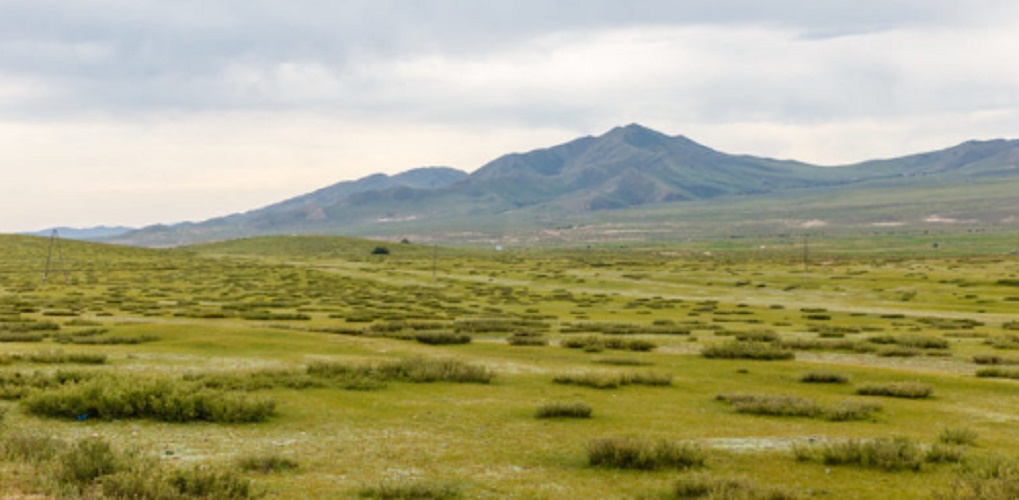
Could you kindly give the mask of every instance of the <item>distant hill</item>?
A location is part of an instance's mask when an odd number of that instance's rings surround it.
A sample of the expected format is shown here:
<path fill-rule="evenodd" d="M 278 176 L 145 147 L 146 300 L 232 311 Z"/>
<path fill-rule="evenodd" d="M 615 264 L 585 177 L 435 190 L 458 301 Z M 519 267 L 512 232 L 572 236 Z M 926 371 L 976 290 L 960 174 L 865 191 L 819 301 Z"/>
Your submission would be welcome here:
<path fill-rule="evenodd" d="M 65 239 L 80 240 L 98 240 L 106 238 L 117 237 L 136 229 L 123 226 L 97 226 L 89 228 L 79 228 L 63 227 L 51 228 L 34 232 L 22 233 L 28 235 L 49 237 L 56 228 L 60 237 Z"/>
<path fill-rule="evenodd" d="M 627 220 L 633 210 L 689 210 L 697 203 L 718 200 L 729 207 L 759 199 L 791 199 L 820 193 L 823 200 L 865 190 L 893 200 L 906 191 L 921 205 L 937 201 L 914 195 L 916 190 L 936 185 L 969 185 L 988 180 L 988 186 L 999 190 L 1002 183 L 1019 182 L 1019 140 L 972 141 L 939 151 L 837 167 L 822 167 L 795 161 L 723 153 L 681 136 L 669 136 L 636 124 L 615 128 L 597 137 L 583 137 L 557 146 L 501 156 L 469 174 L 452 169 L 436 167 L 412 170 L 395 176 L 376 175 L 335 185 L 257 210 L 196 223 L 149 227 L 107 240 L 136 245 L 168 246 L 241 237 L 280 234 L 335 234 L 392 237 L 404 234 L 451 239 L 495 239 L 583 223 L 597 225 L 602 220 Z M 754 213 L 744 215 L 751 222 Z"/>

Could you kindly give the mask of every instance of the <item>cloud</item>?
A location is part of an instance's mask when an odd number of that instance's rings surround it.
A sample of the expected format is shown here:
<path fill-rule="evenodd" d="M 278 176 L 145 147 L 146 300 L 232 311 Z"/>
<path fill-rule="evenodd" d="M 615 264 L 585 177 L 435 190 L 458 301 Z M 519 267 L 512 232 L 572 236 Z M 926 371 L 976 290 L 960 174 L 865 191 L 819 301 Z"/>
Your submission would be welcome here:
<path fill-rule="evenodd" d="M 223 1 L 96 0 L 88 2 L 40 0 L 5 5 L 0 21 L 0 146 L 6 154 L 0 180 L 5 207 L 20 207 L 18 225 L 172 222 L 245 210 L 341 180 L 437 163 L 471 170 L 503 153 L 543 147 L 636 121 L 671 134 L 683 134 L 722 150 L 834 164 L 943 147 L 968 139 L 1015 135 L 1019 124 L 1019 28 L 1019 7 L 1006 0 L 862 0 L 857 2 L 782 0 L 522 0 L 515 2 L 479 2 L 472 0 Z"/>

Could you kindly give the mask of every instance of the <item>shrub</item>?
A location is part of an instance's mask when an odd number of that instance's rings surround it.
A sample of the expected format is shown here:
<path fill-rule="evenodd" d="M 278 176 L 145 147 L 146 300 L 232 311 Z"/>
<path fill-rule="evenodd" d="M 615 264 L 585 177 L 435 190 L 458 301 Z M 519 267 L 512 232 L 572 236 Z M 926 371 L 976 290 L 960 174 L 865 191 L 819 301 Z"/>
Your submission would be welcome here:
<path fill-rule="evenodd" d="M 589 464 L 594 467 L 622 469 L 654 470 L 666 468 L 681 469 L 703 466 L 706 460 L 706 453 L 700 446 L 689 443 L 678 443 L 665 440 L 654 442 L 629 438 L 606 438 L 592 441 L 588 444 L 587 451 Z"/>
<path fill-rule="evenodd" d="M 748 330 L 750 331 L 736 332 L 733 337 L 740 341 L 765 342 L 774 342 L 779 339 L 778 335 L 772 330 Z"/>
<path fill-rule="evenodd" d="M 568 338 L 561 341 L 560 345 L 569 348 L 578 348 L 590 352 L 599 352 L 605 349 L 637 351 L 649 351 L 654 349 L 658 346 L 653 342 L 639 339 L 606 338 L 593 335 L 582 337 Z"/>
<path fill-rule="evenodd" d="M 850 400 L 848 399 L 834 405 L 825 407 L 823 411 L 823 417 L 827 420 L 839 422 L 846 421 L 868 420 L 873 418 L 873 414 L 882 410 L 882 406 L 880 404 Z"/>
<path fill-rule="evenodd" d="M 537 409 L 536 418 L 590 418 L 593 410 L 587 403 L 581 402 L 553 402 L 544 404 Z"/>
<path fill-rule="evenodd" d="M 548 341 L 543 334 L 532 332 L 515 332 L 508 337 L 507 340 L 508 345 L 515 346 L 543 346 L 548 345 Z"/>
<path fill-rule="evenodd" d="M 159 340 L 159 337 L 151 335 L 145 335 L 132 337 L 118 336 L 103 337 L 85 336 L 73 336 L 57 337 L 59 343 L 83 345 L 135 345 Z"/>
<path fill-rule="evenodd" d="M 429 345 L 442 345 L 465 344 L 470 343 L 472 339 L 470 335 L 447 332 L 421 332 L 414 335 L 414 338 L 417 342 Z"/>
<path fill-rule="evenodd" d="M 870 440 L 854 440 L 803 447 L 794 447 L 794 454 L 799 461 L 815 461 L 828 465 L 854 465 L 867 468 L 874 468 L 891 471 L 900 470 L 920 470 L 924 462 L 925 456 L 921 447 L 910 439 L 902 437 L 880 438 Z"/>
<path fill-rule="evenodd" d="M 854 351 L 859 344 L 851 340 L 835 339 L 811 339 L 800 338 L 796 339 L 786 339 L 775 342 L 776 347 L 793 350 L 821 350 L 844 351 Z"/>
<path fill-rule="evenodd" d="M 389 255 L 390 251 L 387 247 L 383 246 L 378 246 L 372 249 L 371 254 L 373 255 Z"/>
<path fill-rule="evenodd" d="M 44 339 L 44 335 L 40 334 L 24 333 L 0 333 L 0 343 L 29 343 L 40 342 Z"/>
<path fill-rule="evenodd" d="M 494 377 L 494 373 L 487 368 L 480 366 L 467 364 L 460 361 L 447 359 L 410 358 L 381 364 L 376 368 L 383 376 L 395 380 L 420 383 L 441 381 L 448 382 L 489 384 Z"/>
<path fill-rule="evenodd" d="M 958 427 L 954 428 L 946 428 L 942 430 L 938 437 L 938 441 L 941 443 L 955 445 L 974 445 L 978 437 L 977 433 L 971 429 L 966 427 Z"/>
<path fill-rule="evenodd" d="M 251 472 L 270 473 L 275 473 L 298 469 L 298 463 L 294 460 L 274 454 L 262 454 L 242 457 L 237 460 L 238 467 L 242 470 Z"/>
<path fill-rule="evenodd" d="M 973 356 L 973 361 L 975 364 L 986 365 L 1012 365 L 1019 364 L 1019 359 L 1012 358 L 1008 358 L 992 354 L 978 354 Z"/>
<path fill-rule="evenodd" d="M 576 385 L 600 389 L 612 389 L 628 385 L 666 386 L 671 385 L 672 375 L 649 372 L 637 372 L 616 374 L 592 372 L 561 374 L 554 377 L 553 382 L 558 384 L 569 385 Z"/>
<path fill-rule="evenodd" d="M 668 386 L 672 384 L 672 374 L 649 372 L 628 372 L 620 375 L 620 381 L 621 385 L 634 385 L 657 386 Z"/>
<path fill-rule="evenodd" d="M 856 393 L 860 395 L 873 396 L 881 396 L 914 399 L 920 399 L 930 397 L 933 391 L 931 386 L 917 382 L 901 382 L 897 383 L 877 384 L 867 384 L 857 388 Z"/>
<path fill-rule="evenodd" d="M 620 377 L 610 374 L 586 372 L 588 373 L 570 374 L 564 374 L 556 375 L 553 379 L 554 383 L 566 385 L 575 385 L 599 389 L 613 389 L 620 386 Z"/>
<path fill-rule="evenodd" d="M 938 442 L 931 445 L 926 451 L 924 457 L 925 462 L 930 463 L 956 463 L 962 461 L 966 453 L 964 448 L 960 446 L 947 444 Z"/>
<path fill-rule="evenodd" d="M 705 498 L 713 499 L 768 500 L 793 500 L 799 497 L 795 494 L 782 489 L 759 487 L 744 479 L 724 478 L 716 478 L 707 474 L 697 473 L 680 478 L 674 486 L 673 493 L 677 499 Z"/>
<path fill-rule="evenodd" d="M 939 336 L 916 334 L 907 334 L 905 335 L 881 335 L 868 338 L 867 341 L 877 344 L 896 345 L 908 348 L 923 349 L 946 349 L 950 346 L 948 340 Z"/>
<path fill-rule="evenodd" d="M 44 364 L 65 364 L 69 363 L 80 364 L 104 364 L 108 358 L 105 354 L 97 353 L 67 353 L 57 350 L 51 350 L 49 351 L 42 351 L 30 354 L 25 358 L 30 362 Z"/>
<path fill-rule="evenodd" d="M 603 358 L 594 360 L 595 363 L 620 366 L 643 366 L 649 365 L 653 364 L 649 361 L 631 358 Z"/>
<path fill-rule="evenodd" d="M 403 480 L 401 481 L 385 481 L 376 485 L 363 487 L 359 492 L 359 497 L 386 500 L 441 500 L 456 499 L 461 497 L 461 490 L 457 485 L 447 482 L 425 481 L 413 481 Z"/>
<path fill-rule="evenodd" d="M 822 408 L 816 403 L 808 399 L 796 396 L 765 394 L 718 394 L 715 399 L 731 404 L 738 413 L 746 413 L 759 415 L 782 416 L 798 416 L 813 417 L 822 414 Z"/>
<path fill-rule="evenodd" d="M 16 429 L 5 432 L 0 440 L 0 456 L 7 460 L 25 461 L 35 463 L 46 461 L 55 456 L 59 449 L 63 448 L 63 443 L 57 439 L 37 431 Z"/>
<path fill-rule="evenodd" d="M 914 347 L 898 346 L 891 347 L 879 350 L 877 354 L 883 357 L 914 357 L 922 354 L 922 351 Z"/>
<path fill-rule="evenodd" d="M 785 360 L 794 359 L 795 355 L 793 351 L 777 346 L 761 342 L 746 342 L 735 341 L 723 344 L 714 344 L 706 346 L 702 349 L 701 353 L 705 358 L 714 359 L 741 359 L 764 360 Z"/>
<path fill-rule="evenodd" d="M 843 384 L 848 383 L 848 376 L 839 373 L 824 371 L 815 371 L 813 372 L 808 372 L 800 377 L 800 381 L 806 383 L 820 383 Z"/>
<path fill-rule="evenodd" d="M 127 468 L 127 462 L 113 450 L 109 443 L 101 439 L 93 438 L 77 441 L 66 451 L 59 455 L 56 476 L 58 481 L 80 490 L 102 476 L 111 474 Z"/>
<path fill-rule="evenodd" d="M 986 458 L 964 461 L 956 471 L 955 476 L 946 491 L 935 492 L 935 498 L 939 500 L 1011 500 L 1019 497 L 1019 464 L 1012 459 L 1000 457 L 986 457 Z"/>
<path fill-rule="evenodd" d="M 738 413 L 772 416 L 788 416 L 814 418 L 835 421 L 865 420 L 872 418 L 875 412 L 881 411 L 882 407 L 877 404 L 848 400 L 833 405 L 823 406 L 811 400 L 796 396 L 768 394 L 718 394 L 715 399 L 731 404 Z"/>
<path fill-rule="evenodd" d="M 107 420 L 129 418 L 147 418 L 170 422 L 205 421 L 231 423 L 264 421 L 275 413 L 275 401 L 249 398 L 245 396 L 202 388 L 197 384 L 153 378 L 148 379 L 120 378 L 106 375 L 92 378 L 80 383 L 75 383 L 31 393 L 23 402 L 29 412 L 36 415 L 54 418 L 98 418 Z"/>
<path fill-rule="evenodd" d="M 1019 379 L 1019 368 L 1001 368 L 995 367 L 993 368 L 983 368 L 976 371 L 976 376 L 982 378 L 996 378 Z"/>
<path fill-rule="evenodd" d="M 262 496 L 255 489 L 251 482 L 230 470 L 219 470 L 196 466 L 190 469 L 176 470 L 171 473 L 168 481 L 172 488 L 182 496 L 186 498 L 232 499 L 247 499 Z"/>
<path fill-rule="evenodd" d="M 987 339 L 985 343 L 990 345 L 997 349 L 1019 349 L 1019 335 L 1013 334 L 1006 334 L 1004 335 L 998 335 Z"/>

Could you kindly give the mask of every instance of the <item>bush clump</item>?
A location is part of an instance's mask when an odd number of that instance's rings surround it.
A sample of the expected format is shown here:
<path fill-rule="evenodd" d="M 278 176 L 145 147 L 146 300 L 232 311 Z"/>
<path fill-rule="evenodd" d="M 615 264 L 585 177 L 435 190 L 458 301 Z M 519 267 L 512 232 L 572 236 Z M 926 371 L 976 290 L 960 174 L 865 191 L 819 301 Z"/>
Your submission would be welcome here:
<path fill-rule="evenodd" d="M 713 344 L 704 347 L 701 352 L 702 356 L 711 359 L 739 359 L 762 360 L 789 360 L 795 358 L 795 353 L 791 350 L 763 342 L 750 342 L 735 341 L 722 344 Z"/>
<path fill-rule="evenodd" d="M 800 417 L 815 418 L 833 421 L 843 421 L 864 420 L 873 418 L 873 414 L 882 410 L 881 405 L 853 400 L 846 400 L 839 403 L 825 406 L 808 399 L 797 396 L 769 394 L 718 394 L 715 399 L 728 403 L 739 413 L 770 416 Z"/>
<path fill-rule="evenodd" d="M 451 332 L 444 332 L 439 331 L 435 332 L 419 332 L 414 335 L 414 339 L 420 343 L 430 345 L 448 345 L 465 344 L 470 343 L 472 339 L 470 335 L 462 334 Z"/>
<path fill-rule="evenodd" d="M 1019 359 L 1005 357 L 993 354 L 978 354 L 973 356 L 973 363 L 981 365 L 1014 365 L 1019 364 Z"/>
<path fill-rule="evenodd" d="M 975 445 L 978 436 L 977 432 L 967 427 L 955 427 L 953 428 L 946 428 L 942 430 L 938 437 L 938 441 L 945 444 L 971 446 Z"/>
<path fill-rule="evenodd" d="M 639 339 L 608 338 L 591 335 L 591 336 L 568 338 L 561 341 L 560 345 L 567 348 L 580 349 L 590 352 L 600 352 L 606 349 L 615 350 L 640 351 L 643 352 L 650 351 L 658 347 L 656 343 L 647 340 Z"/>
<path fill-rule="evenodd" d="M 594 467 L 643 470 L 672 469 L 685 469 L 704 465 L 707 455 L 704 449 L 695 444 L 660 440 L 655 442 L 630 438 L 603 438 L 588 443 L 587 452 L 589 464 Z"/>
<path fill-rule="evenodd" d="M 668 374 L 649 372 L 615 373 L 583 372 L 585 373 L 560 374 L 554 377 L 553 382 L 558 384 L 569 385 L 575 385 L 599 389 L 612 389 L 629 385 L 664 386 L 672 385 L 672 376 Z"/>
<path fill-rule="evenodd" d="M 1019 464 L 1013 459 L 993 456 L 977 459 L 965 460 L 956 471 L 953 479 L 948 487 L 943 491 L 935 492 L 934 497 L 939 500 L 1011 500 L 1019 497 Z"/>
<path fill-rule="evenodd" d="M 549 343 L 547 338 L 541 333 L 529 331 L 523 331 L 519 332 L 515 332 L 507 337 L 507 344 L 513 346 L 545 346 Z"/>
<path fill-rule="evenodd" d="M 36 463 L 46 461 L 54 457 L 63 446 L 62 442 L 52 436 L 36 431 L 15 429 L 6 431 L 0 439 L 0 456 L 6 460 Z"/>
<path fill-rule="evenodd" d="M 1015 379 L 1019 379 L 1019 368 L 1009 368 L 994 367 L 990 368 L 983 368 L 976 371 L 976 376 L 982 378 L 996 378 Z"/>
<path fill-rule="evenodd" d="M 143 379 L 102 375 L 77 383 L 72 383 L 49 389 L 32 392 L 22 402 L 29 413 L 43 417 L 84 419 L 95 418 L 107 420 L 133 418 L 144 418 L 170 422 L 205 421 L 226 423 L 259 422 L 266 420 L 275 413 L 276 402 L 266 399 L 260 399 L 202 388 L 199 384 L 156 378 Z"/>
<path fill-rule="evenodd" d="M 857 388 L 856 393 L 860 395 L 871 396 L 881 396 L 912 399 L 921 399 L 930 397 L 933 392 L 933 388 L 929 385 L 917 382 L 900 382 L 896 383 L 876 384 L 869 384 L 863 385 Z"/>
<path fill-rule="evenodd" d="M 583 402 L 564 402 L 558 401 L 544 404 L 537 409 L 536 418 L 590 418 L 593 411 L 592 407 L 588 404 Z"/>
<path fill-rule="evenodd" d="M 487 384 L 491 382 L 494 377 L 494 373 L 486 367 L 468 364 L 460 361 L 449 359 L 411 358 L 379 364 L 376 369 L 387 379 L 418 383 L 439 382 L 472 383 Z"/>
<path fill-rule="evenodd" d="M 359 497 L 383 500 L 448 500 L 457 499 L 462 497 L 461 487 L 453 483 L 436 481 L 419 481 L 401 480 L 397 481 L 384 481 L 374 485 L 362 487 L 359 492 Z"/>
<path fill-rule="evenodd" d="M 737 332 L 733 334 L 736 340 L 747 342 L 774 342 L 779 340 L 779 337 L 777 333 L 771 330 L 751 330 L 747 331 Z"/>
<path fill-rule="evenodd" d="M 874 468 L 891 471 L 902 470 L 920 470 L 925 460 L 924 450 L 919 444 L 905 437 L 881 438 L 869 440 L 853 440 L 809 446 L 796 446 L 793 451 L 797 460 L 819 462 L 825 465 L 854 465 L 867 468 Z"/>
<path fill-rule="evenodd" d="M 720 478 L 702 473 L 688 475 L 679 479 L 676 483 L 673 490 L 674 499 L 694 499 L 698 498 L 715 499 L 768 500 L 794 500 L 799 498 L 796 494 L 782 489 L 758 486 L 745 479 L 727 478 Z"/>
<path fill-rule="evenodd" d="M 800 381 L 804 383 L 815 383 L 838 384 L 846 384 L 849 380 L 846 375 L 838 373 L 826 371 L 813 371 L 805 374 L 800 377 Z"/>

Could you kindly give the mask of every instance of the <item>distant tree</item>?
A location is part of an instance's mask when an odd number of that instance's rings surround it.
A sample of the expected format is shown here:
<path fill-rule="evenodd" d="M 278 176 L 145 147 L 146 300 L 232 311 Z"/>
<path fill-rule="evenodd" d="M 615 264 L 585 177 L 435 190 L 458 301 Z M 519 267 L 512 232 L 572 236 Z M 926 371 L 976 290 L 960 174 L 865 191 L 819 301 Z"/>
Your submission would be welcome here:
<path fill-rule="evenodd" d="M 374 255 L 386 255 L 390 254 L 390 250 L 386 247 L 382 246 L 377 246 L 372 250 L 371 254 Z"/>
<path fill-rule="evenodd" d="M 409 244 L 411 243 L 409 239 L 405 238 L 404 238 L 399 242 L 402 244 Z"/>

